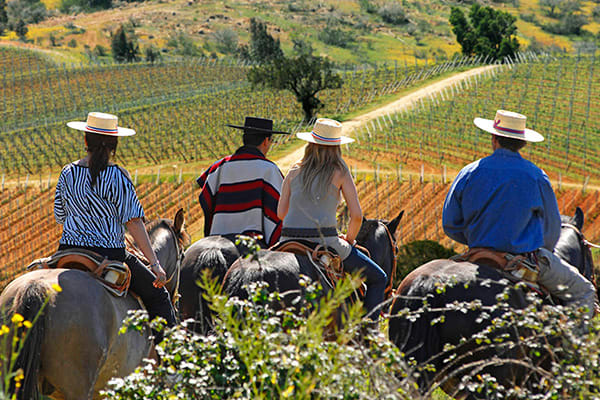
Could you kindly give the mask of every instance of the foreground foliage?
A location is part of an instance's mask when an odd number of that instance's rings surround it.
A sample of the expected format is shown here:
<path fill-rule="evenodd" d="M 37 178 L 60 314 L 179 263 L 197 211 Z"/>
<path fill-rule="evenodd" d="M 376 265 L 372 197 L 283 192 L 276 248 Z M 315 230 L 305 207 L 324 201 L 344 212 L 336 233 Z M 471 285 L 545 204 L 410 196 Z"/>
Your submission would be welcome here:
<path fill-rule="evenodd" d="M 340 284 L 333 294 L 323 297 L 318 286 L 307 284 L 306 290 L 295 305 L 305 317 L 298 316 L 298 309 L 286 308 L 276 311 L 268 305 L 278 304 L 281 298 L 278 293 L 269 294 L 266 286 L 260 283 L 252 288 L 250 300 L 227 299 L 217 294 L 215 286 L 205 285 L 218 315 L 213 333 L 207 336 L 198 336 L 185 329 L 185 323 L 167 333 L 167 337 L 158 350 L 162 360 L 160 366 L 150 361 L 126 378 L 112 380 L 105 396 L 112 399 L 276 399 L 281 398 L 316 399 L 408 398 L 404 368 L 398 350 L 376 330 L 361 338 L 360 306 L 350 307 L 342 327 L 333 332 L 331 323 L 339 307 L 353 290 L 353 282 L 349 280 Z"/>

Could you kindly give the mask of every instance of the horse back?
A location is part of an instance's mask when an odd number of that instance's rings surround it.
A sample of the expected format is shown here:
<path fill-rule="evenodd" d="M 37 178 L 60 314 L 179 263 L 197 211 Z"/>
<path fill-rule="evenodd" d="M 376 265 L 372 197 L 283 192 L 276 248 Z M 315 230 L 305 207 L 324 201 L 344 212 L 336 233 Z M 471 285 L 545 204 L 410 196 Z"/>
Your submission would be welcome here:
<path fill-rule="evenodd" d="M 17 309 L 18 304 L 27 301 L 28 288 L 34 286 L 42 288 L 50 299 L 44 311 L 44 317 L 39 322 L 45 324 L 39 354 L 40 362 L 38 380 L 46 388 L 51 388 L 47 393 L 58 392 L 66 399 L 89 398 L 113 376 L 122 376 L 131 372 L 148 353 L 149 345 L 147 338 L 136 332 L 130 332 L 124 335 L 118 335 L 119 328 L 129 309 L 139 308 L 139 304 L 130 296 L 118 298 L 108 293 L 89 273 L 77 270 L 52 269 L 32 271 L 14 280 L 5 290 L 0 297 L 0 306 L 9 305 L 12 310 Z M 53 284 L 61 287 L 59 292 L 53 289 Z"/>

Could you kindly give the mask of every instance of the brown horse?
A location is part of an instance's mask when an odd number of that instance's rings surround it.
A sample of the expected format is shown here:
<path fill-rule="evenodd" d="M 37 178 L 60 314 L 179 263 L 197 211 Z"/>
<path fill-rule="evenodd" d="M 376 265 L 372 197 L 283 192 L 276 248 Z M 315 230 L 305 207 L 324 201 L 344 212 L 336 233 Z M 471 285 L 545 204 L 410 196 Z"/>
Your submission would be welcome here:
<path fill-rule="evenodd" d="M 500 384 L 507 387 L 536 385 L 537 375 L 519 363 L 523 356 L 519 336 L 527 334 L 511 327 L 492 329 L 494 339 L 504 335 L 510 339 L 489 344 L 478 342 L 479 334 L 491 326 L 490 321 L 506 312 L 506 308 L 496 307 L 498 296 L 506 296 L 506 306 L 515 309 L 523 309 L 530 304 L 526 291 L 515 287 L 496 269 L 489 266 L 449 260 L 433 260 L 412 271 L 401 283 L 396 292 L 397 297 L 392 305 L 389 326 L 389 337 L 408 358 L 414 358 L 418 366 L 430 365 L 435 368 L 424 368 L 417 377 L 420 390 L 427 393 L 434 384 L 440 384 L 446 392 L 457 398 L 467 395 L 460 388 L 460 378 L 479 368 L 479 374 L 489 373 Z M 585 276 L 594 282 L 591 252 L 581 232 L 583 224 L 583 212 L 578 208 L 574 217 L 562 217 L 563 224 L 560 237 L 554 252 L 575 267 Z M 470 308 L 468 304 L 480 303 L 481 307 Z M 544 358 L 537 358 L 535 362 L 542 362 Z M 470 364 L 477 367 L 467 368 Z"/>
<path fill-rule="evenodd" d="M 124 334 L 118 334 L 123 320 L 129 311 L 141 308 L 138 301 L 131 296 L 115 297 L 106 290 L 88 273 L 77 270 L 54 269 L 32 271 L 17 278 L 9 284 L 0 296 L 0 310 L 5 311 L 3 317 L 9 320 L 14 313 L 18 313 L 31 322 L 48 296 L 49 302 L 42 315 L 31 329 L 24 347 L 19 356 L 18 368 L 22 368 L 25 374 L 21 387 L 16 394 L 19 400 L 37 399 L 40 393 L 59 399 L 74 400 L 95 399 L 111 377 L 124 376 L 132 372 L 149 353 L 151 345 L 148 332 L 131 331 Z M 146 226 L 155 251 L 168 276 L 172 276 L 182 258 L 184 241 L 187 235 L 183 229 L 184 218 L 182 208 L 176 214 L 174 221 L 163 219 L 152 221 Z M 52 289 L 53 284 L 59 285 L 62 290 L 58 292 Z"/>

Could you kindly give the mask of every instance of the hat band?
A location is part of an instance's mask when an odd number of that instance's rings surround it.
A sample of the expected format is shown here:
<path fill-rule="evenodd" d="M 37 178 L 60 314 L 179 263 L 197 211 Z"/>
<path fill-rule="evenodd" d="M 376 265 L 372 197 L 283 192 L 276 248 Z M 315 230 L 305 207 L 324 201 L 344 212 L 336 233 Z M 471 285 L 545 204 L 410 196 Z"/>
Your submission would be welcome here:
<path fill-rule="evenodd" d="M 500 120 L 496 121 L 494 121 L 493 128 L 505 132 L 524 135 L 523 134 L 525 133 L 525 130 L 517 130 L 509 128 L 499 126 Z"/>
<path fill-rule="evenodd" d="M 108 133 L 118 133 L 118 129 L 106 129 L 94 127 L 90 126 L 86 124 L 86 130 L 93 131 L 91 132 Z"/>
<path fill-rule="evenodd" d="M 322 141 L 334 143 L 335 142 L 339 142 L 341 141 L 341 137 L 333 138 L 329 138 L 321 136 L 312 131 L 311 133 L 314 138 Z"/>

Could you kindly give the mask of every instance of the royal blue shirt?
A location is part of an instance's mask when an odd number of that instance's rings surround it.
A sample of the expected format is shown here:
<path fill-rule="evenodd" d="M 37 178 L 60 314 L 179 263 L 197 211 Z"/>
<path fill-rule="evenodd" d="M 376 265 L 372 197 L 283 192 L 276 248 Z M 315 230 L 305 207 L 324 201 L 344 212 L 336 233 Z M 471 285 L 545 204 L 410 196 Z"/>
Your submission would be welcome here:
<path fill-rule="evenodd" d="M 454 181 L 446 197 L 443 210 L 443 227 L 446 234 L 451 238 L 470 247 L 485 247 L 516 254 L 533 251 L 541 247 L 552 250 L 559 237 L 561 226 L 561 221 L 556 198 L 547 175 L 539 168 L 516 152 L 500 148 L 491 155 L 470 164 L 463 168 Z"/>

